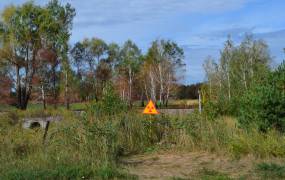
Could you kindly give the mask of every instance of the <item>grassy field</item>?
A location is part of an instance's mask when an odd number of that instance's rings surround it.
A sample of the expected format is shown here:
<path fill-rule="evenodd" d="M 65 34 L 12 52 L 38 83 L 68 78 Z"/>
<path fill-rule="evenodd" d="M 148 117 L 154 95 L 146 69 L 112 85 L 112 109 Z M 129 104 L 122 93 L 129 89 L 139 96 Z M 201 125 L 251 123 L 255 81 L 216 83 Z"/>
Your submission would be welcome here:
<path fill-rule="evenodd" d="M 186 99 L 184 100 L 170 100 L 168 106 L 169 107 L 162 107 L 165 108 L 175 108 L 173 109 L 182 108 L 197 108 L 198 106 L 198 100 L 194 99 Z M 86 109 L 90 103 L 86 102 L 80 102 L 78 103 L 71 103 L 70 105 L 70 109 L 73 110 L 86 110 Z M 16 110 L 16 107 L 4 104 L 0 104 L 0 112 L 12 111 Z M 31 110 L 31 109 L 35 110 L 39 110 L 43 109 L 43 105 L 39 103 L 30 103 L 27 109 Z M 134 101 L 133 103 L 135 108 L 144 108 L 142 107 L 141 106 L 141 101 Z M 57 107 L 59 109 L 63 109 L 65 108 L 63 104 L 58 104 Z M 52 105 L 47 105 L 48 110 L 49 109 L 53 109 L 55 107 Z M 147 100 L 143 103 L 146 105 L 147 104 Z"/>
<path fill-rule="evenodd" d="M 97 179 L 135 179 L 149 176 L 138 172 L 144 172 L 145 163 L 149 164 L 150 168 L 166 169 L 165 172 L 171 172 L 166 167 L 171 167 L 182 173 L 174 173 L 164 176 L 171 179 L 181 179 L 191 177 L 206 179 L 214 179 L 249 178 L 253 177 L 264 178 L 269 177 L 284 178 L 285 174 L 284 162 L 285 152 L 285 136 L 273 130 L 263 134 L 253 127 L 249 130 L 240 129 L 234 117 L 220 117 L 213 121 L 197 113 L 178 117 L 162 115 L 156 116 L 145 116 L 139 113 L 130 111 L 117 114 L 102 115 L 98 116 L 97 112 L 92 108 L 87 108 L 87 112 L 81 117 L 63 109 L 42 111 L 35 108 L 24 111 L 13 111 L 3 114 L 0 118 L 0 179 Z M 64 121 L 58 123 L 51 123 L 46 143 L 42 143 L 43 129 L 21 129 L 21 117 L 37 117 L 45 115 L 61 115 Z M 127 160 L 137 159 L 139 164 L 134 166 L 121 163 Z M 187 159 L 192 163 L 196 164 L 190 173 L 191 167 L 182 163 L 183 159 Z M 224 164 L 230 169 L 218 168 Z M 246 171 L 238 173 L 245 165 Z M 182 174 L 188 167 L 189 174 Z M 249 157 L 250 163 L 242 163 Z M 156 155 L 164 152 L 164 157 Z M 179 164 L 173 164 L 175 158 Z M 140 159 L 145 156 L 146 162 Z M 158 174 L 150 174 L 151 177 Z"/>
<path fill-rule="evenodd" d="M 171 99 L 171 101 L 170 99 L 167 107 L 158 107 L 161 108 L 180 109 L 186 109 L 191 108 L 189 109 L 198 108 L 198 101 L 197 99 L 193 99 L 177 100 Z M 142 107 L 141 106 L 141 101 L 135 101 L 133 102 L 134 106 L 135 107 L 140 108 L 144 108 Z M 145 107 L 148 102 L 146 101 L 145 101 L 144 102 Z"/>

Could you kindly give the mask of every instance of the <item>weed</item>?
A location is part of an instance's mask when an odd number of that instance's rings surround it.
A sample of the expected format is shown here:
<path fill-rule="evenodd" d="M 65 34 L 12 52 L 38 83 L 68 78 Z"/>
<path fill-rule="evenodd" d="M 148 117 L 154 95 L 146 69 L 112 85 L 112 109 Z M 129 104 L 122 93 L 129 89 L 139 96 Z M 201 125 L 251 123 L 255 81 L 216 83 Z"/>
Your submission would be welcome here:
<path fill-rule="evenodd" d="M 260 173 L 261 176 L 266 179 L 274 179 L 278 178 L 282 179 L 285 178 L 285 165 L 281 165 L 273 163 L 261 163 L 257 165 L 257 172 Z"/>
<path fill-rule="evenodd" d="M 211 170 L 204 168 L 199 172 L 201 179 L 206 180 L 230 180 L 231 178 L 225 174 L 214 170 Z"/>

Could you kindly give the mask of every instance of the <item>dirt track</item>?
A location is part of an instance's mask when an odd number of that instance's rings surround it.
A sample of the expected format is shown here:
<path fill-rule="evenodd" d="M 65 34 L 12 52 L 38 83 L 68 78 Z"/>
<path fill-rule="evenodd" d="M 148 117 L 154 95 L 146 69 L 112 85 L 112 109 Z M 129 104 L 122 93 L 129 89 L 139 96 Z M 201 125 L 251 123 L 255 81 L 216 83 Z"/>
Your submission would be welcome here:
<path fill-rule="evenodd" d="M 219 156 L 203 152 L 179 153 L 165 153 L 159 154 L 159 153 L 143 155 L 134 156 L 122 159 L 122 163 L 124 167 L 128 170 L 130 174 L 135 175 L 139 177 L 139 179 L 204 179 L 200 177 L 202 177 L 206 174 L 210 172 L 210 174 L 220 174 L 226 177 L 235 178 L 245 177 L 247 179 L 257 179 L 254 170 L 255 164 L 258 161 L 251 157 L 246 157 L 242 159 L 238 160 L 234 160 L 223 156 Z"/>

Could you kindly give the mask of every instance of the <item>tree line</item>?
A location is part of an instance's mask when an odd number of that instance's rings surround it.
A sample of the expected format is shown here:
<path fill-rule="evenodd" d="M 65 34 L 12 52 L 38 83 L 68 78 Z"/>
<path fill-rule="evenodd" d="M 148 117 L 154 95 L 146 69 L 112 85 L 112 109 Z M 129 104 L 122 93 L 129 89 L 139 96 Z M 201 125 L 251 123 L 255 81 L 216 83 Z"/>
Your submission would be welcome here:
<path fill-rule="evenodd" d="M 216 61 L 211 56 L 207 57 L 203 65 L 206 73 L 206 83 L 202 87 L 203 100 L 205 108 L 204 108 L 208 115 L 215 117 L 219 115 L 233 115 L 238 117 L 241 126 L 248 126 L 255 124 L 263 131 L 273 127 L 279 130 L 285 131 L 285 125 L 284 121 L 285 115 L 285 70 L 284 62 L 277 68 L 272 68 L 271 66 L 272 58 L 269 52 L 268 46 L 264 40 L 256 39 L 251 35 L 245 35 L 243 41 L 238 45 L 234 45 L 234 44 L 230 37 L 226 41 L 223 48 L 220 53 L 220 58 Z"/>
<path fill-rule="evenodd" d="M 179 85 L 177 88 L 177 98 L 180 99 L 198 99 L 199 97 L 199 90 L 203 85 L 203 83 L 195 83 L 197 84 L 185 85 Z"/>
<path fill-rule="evenodd" d="M 183 76 L 184 62 L 184 53 L 182 48 L 177 44 L 170 40 L 160 39 L 154 40 L 145 55 L 134 42 L 128 40 L 121 46 L 116 43 L 107 44 L 104 40 L 97 38 L 87 38 L 72 45 L 69 44 L 71 33 L 73 19 L 76 14 L 75 9 L 68 3 L 65 5 L 60 4 L 58 0 L 52 0 L 44 6 L 35 5 L 32 1 L 19 6 L 9 6 L 4 9 L 1 16 L 0 27 L 0 72 L 1 76 L 0 81 L 1 85 L 0 92 L 1 99 L 7 102 L 13 102 L 21 109 L 26 109 L 29 101 L 41 101 L 45 109 L 47 103 L 57 106 L 57 104 L 64 102 L 68 109 L 71 102 L 99 100 L 106 85 L 111 83 L 115 88 L 121 99 L 127 102 L 131 108 L 134 100 L 141 100 L 143 105 L 144 100 L 151 99 L 159 106 L 167 106 L 170 97 L 175 95 L 178 80 Z"/>

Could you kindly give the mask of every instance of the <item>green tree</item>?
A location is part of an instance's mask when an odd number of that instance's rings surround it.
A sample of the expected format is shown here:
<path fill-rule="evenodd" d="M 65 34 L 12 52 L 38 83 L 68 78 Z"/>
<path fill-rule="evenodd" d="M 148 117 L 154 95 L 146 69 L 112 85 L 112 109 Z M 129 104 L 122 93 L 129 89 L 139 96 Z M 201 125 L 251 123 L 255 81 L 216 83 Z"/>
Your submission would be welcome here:
<path fill-rule="evenodd" d="M 106 82 L 111 80 L 113 73 L 115 65 L 120 60 L 118 60 L 120 52 L 120 48 L 117 44 L 113 43 L 107 45 L 103 40 L 96 38 L 92 38 L 91 40 L 85 39 L 81 42 L 77 42 L 71 50 L 70 52 L 72 59 L 72 63 L 74 66 L 77 74 L 77 78 L 80 83 L 78 84 L 82 91 L 80 91 L 82 99 L 89 100 L 94 98 L 98 100 L 100 98 L 103 89 L 106 84 Z"/>
<path fill-rule="evenodd" d="M 36 72 L 44 58 L 41 55 L 40 50 L 44 50 L 48 52 L 56 53 L 56 58 L 50 59 L 48 60 L 53 64 L 54 80 L 55 78 L 55 68 L 63 54 L 66 54 L 66 45 L 69 38 L 70 25 L 74 15 L 74 9 L 68 4 L 64 7 L 60 5 L 57 0 L 52 0 L 47 6 L 43 7 L 36 5 L 32 2 L 29 2 L 17 7 L 12 6 L 5 9 L 0 23 L 1 25 L 1 30 L 0 34 L 2 47 L 1 48 L 1 59 L 15 68 L 16 88 L 18 103 L 18 107 L 21 109 L 26 109 L 29 100 L 32 92 L 33 83 L 33 79 Z"/>
<path fill-rule="evenodd" d="M 228 100 L 232 99 L 231 98 L 231 78 L 232 74 L 231 67 L 232 69 L 231 64 L 234 48 L 233 42 L 232 41 L 229 36 L 229 38 L 225 43 L 224 48 L 221 52 L 220 65 L 220 71 L 222 81 L 226 82 L 226 85 L 222 85 L 224 86 L 222 88 L 227 90 L 227 93 L 222 92 L 224 93 L 222 94 L 227 94 L 228 96 Z"/>
<path fill-rule="evenodd" d="M 270 54 L 269 55 L 268 47 L 264 41 L 260 40 L 255 40 L 251 35 L 246 35 L 243 41 L 238 46 L 234 46 L 232 41 L 229 38 L 225 43 L 224 48 L 222 49 L 218 64 L 212 63 L 207 59 L 204 65 L 206 73 L 208 85 L 203 89 L 208 89 L 207 95 L 209 95 L 208 102 L 211 101 L 211 104 L 214 104 L 221 114 L 237 114 L 241 98 L 251 87 L 251 86 L 262 82 L 266 77 L 267 72 L 270 70 L 269 65 L 271 61 Z"/>
<path fill-rule="evenodd" d="M 145 83 L 147 83 L 149 93 L 152 100 L 156 102 L 156 94 L 158 89 L 159 95 L 158 94 L 160 106 L 164 105 L 167 106 L 169 97 L 174 84 L 178 81 L 180 77 L 183 73 L 183 68 L 185 65 L 183 61 L 184 59 L 184 54 L 183 49 L 174 42 L 167 40 L 155 40 L 152 44 L 147 53 L 145 61 L 145 73 L 144 77 L 146 77 Z"/>
<path fill-rule="evenodd" d="M 132 106 L 133 84 L 137 74 L 138 74 L 141 63 L 142 63 L 141 58 L 141 52 L 137 45 L 130 40 L 129 40 L 124 43 L 124 44 L 121 51 L 121 58 L 117 66 L 120 72 L 120 74 L 127 79 L 128 85 L 128 102 L 130 107 L 132 107 Z"/>
<path fill-rule="evenodd" d="M 5 9 L 3 15 L 1 23 L 1 39 L 2 43 L 1 52 L 1 59 L 5 61 L 11 65 L 15 67 L 16 73 L 16 86 L 18 103 L 18 107 L 22 109 L 26 109 L 28 101 L 30 97 L 32 89 L 32 82 L 33 76 L 35 72 L 36 60 L 37 62 L 36 55 L 37 51 L 41 46 L 39 30 L 40 28 L 40 20 L 41 8 L 37 6 L 32 3 L 27 3 L 22 6 L 17 8 L 12 6 Z"/>
<path fill-rule="evenodd" d="M 249 125 L 254 124 L 258 125 L 259 129 L 262 131 L 266 131 L 271 128 L 274 128 L 282 132 L 285 132 L 285 60 L 276 70 L 268 74 L 268 77 L 261 83 L 256 84 L 243 96 L 240 110 L 239 115 L 239 121 L 241 125 L 246 127 Z"/>
<path fill-rule="evenodd" d="M 48 32 L 46 33 L 42 33 L 47 35 L 45 39 L 48 48 L 55 51 L 57 55 L 58 60 L 61 64 L 63 74 L 64 89 L 64 93 L 65 105 L 68 110 L 69 108 L 69 79 L 72 74 L 70 65 L 67 54 L 68 52 L 68 42 L 70 38 L 70 32 L 72 28 L 72 22 L 75 15 L 75 9 L 71 7 L 69 3 L 63 6 L 56 0 L 52 0 L 46 5 L 46 9 L 48 16 L 44 19 L 49 19 L 49 21 L 44 21 L 43 30 Z M 54 99 L 56 96 L 54 93 Z"/>

